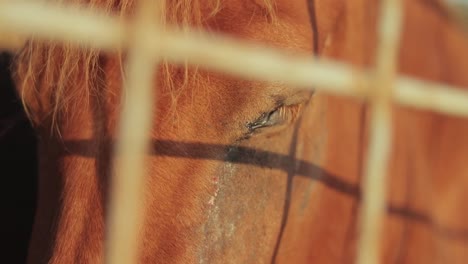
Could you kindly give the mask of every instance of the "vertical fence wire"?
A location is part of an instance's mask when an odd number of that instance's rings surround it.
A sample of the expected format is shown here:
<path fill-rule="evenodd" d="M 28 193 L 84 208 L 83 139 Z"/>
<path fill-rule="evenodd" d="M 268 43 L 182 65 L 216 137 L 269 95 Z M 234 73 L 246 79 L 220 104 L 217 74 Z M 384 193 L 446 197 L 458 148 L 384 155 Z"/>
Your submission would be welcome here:
<path fill-rule="evenodd" d="M 376 68 L 370 96 L 371 102 L 371 108 L 369 130 L 369 144 L 365 169 L 365 173 L 362 184 L 363 196 L 359 225 L 360 235 L 359 239 L 357 260 L 357 264 L 379 264 L 381 260 L 382 241 L 381 237 L 384 218 L 386 211 L 386 194 L 387 182 L 386 178 L 388 161 L 391 149 L 392 135 L 392 122 L 391 118 L 392 90 L 395 80 L 399 47 L 402 18 L 402 5 L 401 0 L 382 0 L 381 5 L 381 13 L 378 34 L 379 40 L 376 59 Z"/>
<path fill-rule="evenodd" d="M 158 56 L 149 54 L 149 48 L 145 35 L 147 34 L 146 27 L 157 27 L 155 16 L 159 14 L 159 1 L 139 0 L 137 7 L 137 16 L 134 21 L 132 38 L 128 53 L 126 68 L 128 74 L 124 80 L 124 89 L 122 93 L 122 103 L 123 107 L 120 120 L 114 163 L 107 232 L 106 239 L 106 246 L 105 263 L 120 264 L 138 263 L 139 247 L 141 227 L 144 220 L 144 207 L 145 177 L 146 173 L 145 160 L 150 147 L 151 131 L 153 123 L 155 95 L 154 74 L 155 76 Z"/>

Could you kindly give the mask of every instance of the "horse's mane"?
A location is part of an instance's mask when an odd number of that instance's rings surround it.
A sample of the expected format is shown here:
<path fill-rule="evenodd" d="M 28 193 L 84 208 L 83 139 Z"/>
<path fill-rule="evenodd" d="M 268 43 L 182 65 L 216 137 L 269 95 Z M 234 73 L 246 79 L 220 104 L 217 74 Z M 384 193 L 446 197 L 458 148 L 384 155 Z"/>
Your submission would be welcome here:
<path fill-rule="evenodd" d="M 63 112 L 76 110 L 75 106 L 86 104 L 92 96 L 99 98 L 100 90 L 106 87 L 102 78 L 102 58 L 99 51 L 94 49 L 85 49 L 72 44 L 60 44 L 30 39 L 18 53 L 15 59 L 14 72 L 16 83 L 26 111 L 34 123 L 38 124 L 48 119 L 53 125 Z M 205 22 L 223 9 L 223 1 L 219 0 L 160 0 L 164 6 L 162 16 L 162 23 L 184 28 L 188 27 L 199 28 L 203 26 Z M 55 2 L 80 5 L 97 9 L 106 14 L 119 14 L 123 18 L 131 15 L 136 1 L 132 0 L 54 0 Z M 163 74 L 157 78 L 161 85 L 170 90 L 174 90 L 173 67 L 163 62 Z M 274 18 L 274 0 L 259 0 L 254 2 L 261 7 L 270 18 Z M 182 70 L 184 79 L 178 86 L 187 84 L 187 79 L 196 75 L 196 71 L 191 73 L 186 68 Z M 120 66 L 122 70 L 121 54 L 118 54 Z"/>

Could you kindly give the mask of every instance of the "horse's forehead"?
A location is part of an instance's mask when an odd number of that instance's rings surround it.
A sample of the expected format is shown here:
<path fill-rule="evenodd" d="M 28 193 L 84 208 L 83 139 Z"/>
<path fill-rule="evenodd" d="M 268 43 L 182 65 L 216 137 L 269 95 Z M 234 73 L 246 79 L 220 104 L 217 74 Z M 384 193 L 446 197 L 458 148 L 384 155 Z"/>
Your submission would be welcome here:
<path fill-rule="evenodd" d="M 310 21 L 310 8 L 314 8 L 307 1 L 301 0 L 229 0 L 221 3 L 221 7 L 218 13 L 218 19 L 222 20 L 229 24 L 230 27 L 225 27 L 229 30 L 235 29 L 236 27 L 249 28 L 256 25 L 256 22 L 266 22 L 270 18 L 274 17 L 284 23 L 285 22 L 292 24 L 297 27 L 308 26 Z"/>
<path fill-rule="evenodd" d="M 165 108 L 160 111 L 162 117 L 167 116 L 164 112 L 176 109 L 179 117 L 173 116 L 181 124 L 178 128 L 184 127 L 188 132 L 190 127 L 197 125 L 201 118 L 205 120 L 209 119 L 213 126 L 224 126 L 228 123 L 235 123 L 238 127 L 232 127 L 233 130 L 244 129 L 239 126 L 255 119 L 263 113 L 273 110 L 278 100 L 294 100 L 298 96 L 298 92 L 279 84 L 242 80 L 223 74 L 199 70 L 195 79 L 190 79 L 184 91 L 178 95 L 177 105 L 173 105 L 173 94 L 169 94 L 160 105 Z M 265 3 L 270 1 L 235 0 L 225 2 L 217 15 L 208 22 L 208 27 L 224 32 L 235 37 L 288 50 L 296 53 L 307 54 L 312 52 L 312 33 L 307 12 L 307 1 L 292 0 L 291 3 L 294 7 L 287 6 L 285 1 L 271 1 L 274 5 L 275 22 L 267 17 L 268 7 Z M 305 12 L 300 26 L 298 18 L 292 19 L 294 12 Z M 183 74 L 179 74 L 176 76 L 182 84 Z M 167 123 L 162 122 L 162 128 Z"/>
<path fill-rule="evenodd" d="M 277 13 L 289 16 L 296 19 L 308 19 L 308 1 L 300 0 L 232 0 L 230 1 L 226 1 L 225 5 L 230 8 L 242 10 L 246 13 L 252 13 L 251 11 L 259 7 L 266 9 L 266 10 L 271 9 L 276 11 Z"/>

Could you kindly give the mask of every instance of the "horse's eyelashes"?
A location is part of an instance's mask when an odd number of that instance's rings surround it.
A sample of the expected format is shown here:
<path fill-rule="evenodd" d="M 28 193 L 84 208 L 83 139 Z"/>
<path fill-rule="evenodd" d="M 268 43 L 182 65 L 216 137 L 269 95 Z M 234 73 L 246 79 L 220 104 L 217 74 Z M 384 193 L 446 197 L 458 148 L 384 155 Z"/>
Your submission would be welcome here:
<path fill-rule="evenodd" d="M 299 112 L 301 105 L 280 105 L 273 110 L 269 112 L 262 113 L 262 115 L 253 122 L 248 123 L 247 125 L 249 132 L 253 132 L 259 129 L 287 124 L 295 120 Z"/>

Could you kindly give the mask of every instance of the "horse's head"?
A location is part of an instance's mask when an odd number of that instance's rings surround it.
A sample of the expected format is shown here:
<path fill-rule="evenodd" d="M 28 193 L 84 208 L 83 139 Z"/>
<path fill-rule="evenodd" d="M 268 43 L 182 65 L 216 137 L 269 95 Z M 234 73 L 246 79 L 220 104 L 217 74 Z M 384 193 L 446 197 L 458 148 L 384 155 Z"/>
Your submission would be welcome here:
<path fill-rule="evenodd" d="M 298 227 L 311 223 L 311 213 L 316 206 L 310 198 L 315 187 L 309 178 L 321 178 L 323 173 L 320 169 L 325 138 L 323 103 L 310 101 L 312 93 L 294 90 L 279 83 L 267 83 L 241 80 L 224 74 L 163 64 L 157 74 L 156 118 L 152 134 L 152 151 L 147 160 L 147 172 L 145 200 L 146 215 L 142 233 L 141 254 L 144 261 L 151 263 L 156 261 L 185 263 L 202 262 L 242 262 L 270 261 L 280 253 L 283 243 L 290 240 L 289 246 L 308 248 L 309 243 L 298 236 L 304 230 Z M 38 212 L 30 255 L 30 262 L 51 259 L 53 263 L 94 262 L 102 258 L 111 163 L 117 119 L 121 109 L 122 81 L 122 65 L 118 56 L 78 50 L 73 47 L 45 47 L 37 43 L 31 43 L 19 56 L 18 70 L 19 88 L 31 116 L 37 122 L 41 140 L 40 192 Z M 312 55 L 314 48 L 310 9 L 306 1 L 205 1 L 179 1 L 169 1 L 166 13 L 169 22 L 198 27 L 288 50 L 292 53 Z M 287 221 L 295 221 L 289 236 L 285 233 Z"/>
<path fill-rule="evenodd" d="M 183 263 L 205 262 L 260 263 L 275 261 L 302 263 L 321 261 L 328 263 L 342 263 L 353 260 L 357 206 L 361 197 L 358 185 L 365 143 L 366 110 L 362 102 L 291 89 L 280 83 L 265 83 L 238 79 L 224 74 L 162 63 L 156 74 L 156 118 L 152 132 L 152 149 L 146 164 L 147 176 L 143 204 L 146 214 L 141 232 L 142 238 L 140 251 L 142 262 Z M 102 258 L 112 156 L 121 104 L 124 55 L 103 54 L 74 47 L 30 42 L 17 57 L 17 77 L 19 91 L 40 135 L 40 183 L 38 208 L 29 257 L 30 263 L 49 261 L 53 263 L 98 263 Z M 297 54 L 319 54 L 347 61 L 357 66 L 371 64 L 375 46 L 376 1 L 306 0 L 197 0 L 169 0 L 164 15 L 168 23 L 201 28 L 284 49 Z M 442 252 L 452 252 L 451 243 L 456 243 L 455 253 L 465 252 L 465 233 L 438 223 L 446 217 L 457 218 L 458 207 L 436 206 L 420 201 L 427 191 L 422 179 L 430 169 L 433 182 L 446 183 L 443 170 L 432 162 L 437 158 L 424 146 L 437 141 L 441 145 L 450 137 L 436 138 L 426 128 L 437 128 L 452 138 L 467 130 L 464 122 L 398 108 L 395 129 L 397 143 L 392 157 L 388 235 L 385 246 L 385 257 L 399 260 L 423 254 L 430 245 Z M 460 70 L 466 66 L 466 40 L 435 7 L 422 0 L 406 2 L 407 13 L 400 62 L 401 71 L 422 77 L 468 85 L 468 81 Z M 132 12 L 133 1 L 96 0 L 94 5 L 106 10 L 119 10 L 125 16 Z M 446 189 L 436 193 L 447 201 L 463 201 L 462 190 L 449 183 Z M 441 160 L 460 183 L 463 173 L 460 160 Z M 465 141 L 439 148 L 445 154 L 452 150 L 462 157 L 468 148 Z M 420 45 L 438 40 L 439 46 Z M 447 190 L 457 190 L 456 195 L 450 197 Z M 400 244 L 412 249 L 405 253 Z M 410 179 L 417 179 L 413 190 Z M 407 233 L 415 236 L 405 240 Z M 427 22 L 432 27 L 421 27 Z"/>

